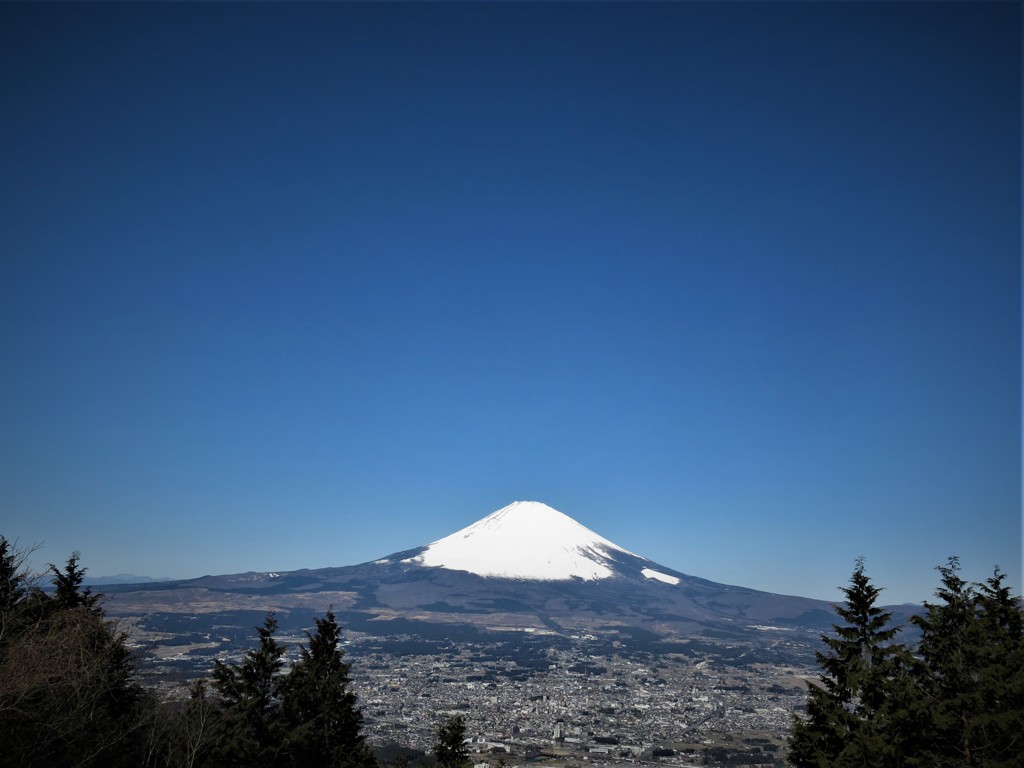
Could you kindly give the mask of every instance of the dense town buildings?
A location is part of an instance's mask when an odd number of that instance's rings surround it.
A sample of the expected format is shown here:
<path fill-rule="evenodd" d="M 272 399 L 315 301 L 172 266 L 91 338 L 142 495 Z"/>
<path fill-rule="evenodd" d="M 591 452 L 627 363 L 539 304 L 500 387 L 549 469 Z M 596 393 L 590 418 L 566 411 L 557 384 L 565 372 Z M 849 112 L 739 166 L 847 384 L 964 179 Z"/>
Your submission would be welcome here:
<path fill-rule="evenodd" d="M 395 745 L 428 751 L 439 723 L 451 713 L 463 715 L 476 762 L 515 765 L 529 759 L 560 758 L 571 763 L 619 763 L 656 761 L 679 766 L 723 764 L 780 765 L 784 740 L 794 712 L 805 703 L 806 678 L 815 672 L 808 668 L 721 658 L 714 655 L 652 654 L 613 648 L 589 635 L 553 638 L 550 644 L 536 634 L 517 646 L 506 641 L 425 645 L 414 638 L 360 636 L 349 639 L 345 650 L 365 720 L 364 732 L 372 746 Z M 168 687 L 169 670 L 178 669 L 178 678 L 200 672 L 202 653 L 165 656 L 152 670 Z M 301 638 L 281 638 L 294 650 Z"/>
<path fill-rule="evenodd" d="M 460 713 L 465 719 L 477 751 L 502 757 L 541 754 L 615 759 L 686 758 L 679 746 L 720 744 L 722 734 L 744 734 L 762 746 L 781 746 L 795 709 L 803 703 L 805 687 L 799 677 L 808 671 L 766 667 L 732 668 L 707 662 L 670 656 L 639 660 L 625 656 L 595 657 L 587 654 L 585 642 L 578 647 L 550 651 L 548 669 L 532 670 L 526 678 L 516 675 L 516 661 L 487 658 L 486 648 L 467 648 L 452 657 L 408 656 L 396 665 L 394 658 L 373 654 L 353 669 L 371 741 L 396 741 L 417 748 L 428 749 L 441 714 Z"/>

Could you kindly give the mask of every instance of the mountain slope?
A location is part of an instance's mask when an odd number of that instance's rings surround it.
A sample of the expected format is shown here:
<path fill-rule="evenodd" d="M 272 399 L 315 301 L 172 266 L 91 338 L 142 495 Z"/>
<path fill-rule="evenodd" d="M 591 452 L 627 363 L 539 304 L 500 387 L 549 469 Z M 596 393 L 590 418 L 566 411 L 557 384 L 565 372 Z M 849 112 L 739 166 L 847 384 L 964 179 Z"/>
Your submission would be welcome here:
<path fill-rule="evenodd" d="M 486 577 L 526 580 L 551 581 L 574 579 L 590 580 L 607 579 L 614 575 L 614 557 L 619 556 L 637 557 L 631 553 L 590 530 L 568 516 L 540 502 L 516 501 L 465 528 L 426 546 L 420 554 L 401 560 L 407 563 L 467 572 Z"/>
<path fill-rule="evenodd" d="M 201 614 L 276 611 L 282 619 L 290 613 L 307 617 L 332 607 L 349 630 L 375 635 L 450 637 L 462 633 L 526 631 L 571 635 L 588 634 L 623 642 L 640 637 L 656 643 L 708 642 L 753 649 L 792 649 L 796 655 L 807 654 L 835 618 L 830 603 L 711 582 L 655 563 L 611 542 L 567 516 L 540 502 L 515 502 L 456 532 L 426 545 L 355 566 L 273 573 L 244 573 L 149 585 L 115 586 L 105 589 L 115 614 L 149 616 L 154 623 L 162 617 Z"/>

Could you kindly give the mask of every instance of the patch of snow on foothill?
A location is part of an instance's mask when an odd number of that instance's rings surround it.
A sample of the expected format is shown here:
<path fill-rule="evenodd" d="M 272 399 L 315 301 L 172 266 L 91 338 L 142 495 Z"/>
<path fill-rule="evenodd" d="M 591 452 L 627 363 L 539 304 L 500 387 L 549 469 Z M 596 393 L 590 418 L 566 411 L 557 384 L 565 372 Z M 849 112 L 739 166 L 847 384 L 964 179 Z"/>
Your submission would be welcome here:
<path fill-rule="evenodd" d="M 644 568 L 641 572 L 644 577 L 673 585 L 677 585 L 680 583 L 680 579 L 657 571 L 649 568 Z"/>
<path fill-rule="evenodd" d="M 419 556 L 402 561 L 469 572 L 482 576 L 532 580 L 604 579 L 612 576 L 608 555 L 612 553 L 632 554 L 583 526 L 564 514 L 543 503 L 530 501 L 516 501 L 467 527 L 430 544 Z"/>

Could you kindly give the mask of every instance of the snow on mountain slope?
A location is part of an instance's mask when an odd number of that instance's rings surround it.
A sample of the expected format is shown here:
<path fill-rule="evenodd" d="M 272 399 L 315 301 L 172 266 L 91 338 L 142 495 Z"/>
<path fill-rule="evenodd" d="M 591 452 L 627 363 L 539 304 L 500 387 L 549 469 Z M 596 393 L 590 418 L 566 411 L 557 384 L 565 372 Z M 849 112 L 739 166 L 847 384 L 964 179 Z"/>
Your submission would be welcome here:
<path fill-rule="evenodd" d="M 616 553 L 636 556 L 578 523 L 566 515 L 543 503 L 531 501 L 516 501 L 465 528 L 430 544 L 418 555 L 403 562 L 470 572 L 481 576 L 533 580 L 605 579 L 614 575 L 609 555 Z"/>
<path fill-rule="evenodd" d="M 653 569 L 645 568 L 640 572 L 645 578 L 654 580 L 673 585 L 677 585 L 680 583 L 680 579 L 676 577 L 662 573 Z"/>

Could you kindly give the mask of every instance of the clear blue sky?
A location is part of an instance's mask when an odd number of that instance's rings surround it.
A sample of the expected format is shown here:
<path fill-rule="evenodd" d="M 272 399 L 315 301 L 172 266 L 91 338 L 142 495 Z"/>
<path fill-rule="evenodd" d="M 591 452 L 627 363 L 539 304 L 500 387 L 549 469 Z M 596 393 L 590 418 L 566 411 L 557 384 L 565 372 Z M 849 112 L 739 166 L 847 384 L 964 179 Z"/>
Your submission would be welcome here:
<path fill-rule="evenodd" d="M 984 578 L 998 562 L 1021 589 L 1021 76 L 1019 3 L 339 4 L 0 4 L 0 20 L 0 533 L 25 545 L 44 541 L 34 562 L 61 561 L 76 548 L 93 575 L 128 572 L 159 577 L 353 564 L 435 540 L 518 498 L 544 501 L 631 550 L 688 574 L 767 590 L 835 599 L 860 555 L 891 602 L 927 599 L 938 582 L 933 567 L 958 554 L 969 578 Z"/>

